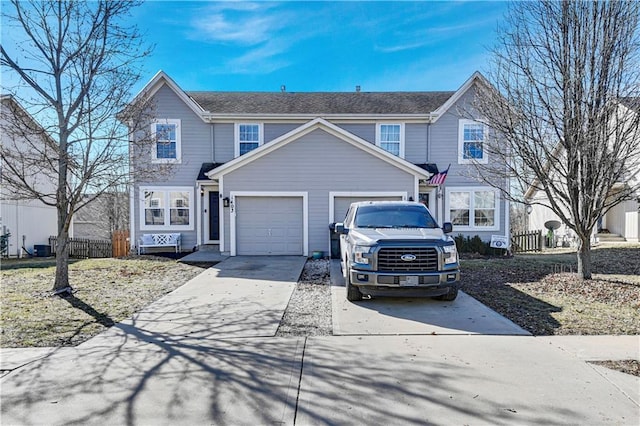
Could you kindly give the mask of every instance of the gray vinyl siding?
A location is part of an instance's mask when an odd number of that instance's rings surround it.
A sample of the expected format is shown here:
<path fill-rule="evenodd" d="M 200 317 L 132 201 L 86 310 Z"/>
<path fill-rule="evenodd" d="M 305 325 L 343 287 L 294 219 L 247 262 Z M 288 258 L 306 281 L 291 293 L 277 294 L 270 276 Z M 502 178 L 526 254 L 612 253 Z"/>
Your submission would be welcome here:
<path fill-rule="evenodd" d="M 263 127 L 264 137 L 264 143 L 268 143 L 281 136 L 299 127 L 305 123 L 265 123 Z"/>
<path fill-rule="evenodd" d="M 405 158 L 406 160 L 415 164 L 425 163 L 429 162 L 428 159 L 427 145 L 428 125 L 426 124 L 409 123 L 405 125 Z"/>
<path fill-rule="evenodd" d="M 215 123 L 214 128 L 215 158 L 211 160 L 216 163 L 224 163 L 234 159 L 234 123 Z"/>
<path fill-rule="evenodd" d="M 345 130 L 375 145 L 375 139 L 376 125 L 373 121 L 372 123 L 358 124 L 333 123 Z"/>
<path fill-rule="evenodd" d="M 329 251 L 329 191 L 406 191 L 409 196 L 413 196 L 415 181 L 414 176 L 321 130 L 316 130 L 271 153 L 223 176 L 224 196 L 230 196 L 230 191 L 287 191 L 308 192 L 309 233 L 309 252 L 316 250 Z M 230 209 L 224 209 L 224 225 L 225 247 L 229 250 L 230 232 Z"/>

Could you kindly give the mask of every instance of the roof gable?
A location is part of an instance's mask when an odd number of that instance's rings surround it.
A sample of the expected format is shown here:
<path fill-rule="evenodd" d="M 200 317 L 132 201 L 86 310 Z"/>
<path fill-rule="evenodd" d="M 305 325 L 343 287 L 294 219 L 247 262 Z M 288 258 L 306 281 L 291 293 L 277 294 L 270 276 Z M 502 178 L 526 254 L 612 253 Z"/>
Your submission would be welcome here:
<path fill-rule="evenodd" d="M 389 153 L 386 151 L 321 118 L 317 118 L 272 141 L 257 148 L 252 151 L 206 173 L 207 177 L 211 179 L 217 179 L 254 161 L 288 144 L 317 129 L 321 129 L 343 141 L 350 144 L 419 178 L 425 179 L 429 178 L 432 174 L 426 170 Z"/>
<path fill-rule="evenodd" d="M 433 111 L 433 121 L 436 121 L 460 100 L 468 90 L 472 88 L 475 84 L 479 84 L 491 87 L 491 85 L 488 81 L 480 72 L 476 71 L 453 95 L 446 100 L 446 102 Z"/>
<path fill-rule="evenodd" d="M 204 110 L 201 106 L 186 94 L 164 71 L 160 70 L 156 74 L 140 91 L 128 105 L 133 105 L 145 98 L 151 98 L 165 85 L 169 87 L 194 113 L 200 117 L 202 117 Z M 124 113 L 118 115 L 124 117 L 126 116 L 126 108 Z"/>

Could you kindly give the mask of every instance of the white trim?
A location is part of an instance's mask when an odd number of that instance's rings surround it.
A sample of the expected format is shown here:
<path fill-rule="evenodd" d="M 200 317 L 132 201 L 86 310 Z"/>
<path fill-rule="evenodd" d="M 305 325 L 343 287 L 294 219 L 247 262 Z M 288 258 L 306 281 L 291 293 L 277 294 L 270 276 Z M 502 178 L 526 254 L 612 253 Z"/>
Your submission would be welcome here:
<path fill-rule="evenodd" d="M 208 178 L 213 180 L 218 179 L 226 174 L 238 169 L 306 135 L 317 129 L 321 129 L 326 132 L 398 168 L 423 179 L 428 179 L 432 174 L 423 169 L 396 156 L 384 150 L 321 118 L 317 118 L 311 121 L 240 157 L 238 157 L 207 173 Z"/>
<path fill-rule="evenodd" d="M 197 182 L 196 188 L 196 192 L 198 217 L 196 221 L 196 232 L 197 236 L 196 241 L 196 245 L 199 247 L 202 243 L 202 223 L 203 219 L 202 200 L 203 197 L 200 195 L 203 188 L 201 184 Z"/>
<path fill-rule="evenodd" d="M 151 134 L 153 135 L 154 141 L 152 149 L 151 158 L 152 163 L 174 163 L 181 164 L 181 119 L 155 119 L 151 124 Z M 176 143 L 176 159 L 166 158 L 157 158 L 157 146 L 156 133 L 158 124 L 164 124 L 175 125 L 176 127 L 175 131 L 176 137 L 175 143 Z"/>
<path fill-rule="evenodd" d="M 507 238 L 509 248 L 511 246 L 510 231 L 511 233 L 510 226 L 510 201 L 505 197 L 502 201 L 504 206 L 505 212 L 505 218 L 504 223 L 506 224 L 504 232 Z M 510 179 L 505 179 L 507 190 L 509 194 L 511 190 Z"/>
<path fill-rule="evenodd" d="M 461 187 L 449 187 L 445 188 L 444 218 L 446 222 L 451 222 L 450 213 L 450 192 L 467 192 L 471 194 L 478 191 L 491 192 L 495 194 L 494 226 L 470 226 L 454 225 L 454 231 L 472 231 L 476 232 L 487 231 L 497 231 L 501 229 L 502 225 L 500 221 L 500 214 L 502 198 L 499 190 L 489 186 L 473 186 Z M 474 203 L 473 196 L 470 196 L 469 217 L 469 222 L 470 224 L 474 222 L 474 217 L 473 213 L 474 209 Z"/>
<path fill-rule="evenodd" d="M 303 256 L 308 256 L 309 251 L 308 246 L 309 233 L 308 230 L 309 226 L 308 199 L 308 192 L 270 191 L 230 191 L 230 198 L 230 256 L 237 256 L 236 227 L 236 211 L 235 206 L 237 197 L 293 197 L 302 198 L 303 204 Z"/>
<path fill-rule="evenodd" d="M 422 186 L 422 190 L 418 190 L 418 196 L 416 197 L 416 201 L 420 201 L 419 194 L 429 194 L 429 205 L 427 206 L 432 215 L 436 221 L 442 225 L 443 220 L 443 216 L 439 213 L 439 200 L 437 196 L 438 186 Z"/>
<path fill-rule="evenodd" d="M 234 158 L 240 157 L 240 144 L 239 135 L 240 137 L 239 127 L 242 125 L 253 125 L 251 126 L 258 125 L 258 148 L 264 144 L 264 136 L 263 123 L 259 122 L 253 122 L 245 121 L 243 122 L 238 122 L 234 123 Z M 249 154 L 248 152 L 243 155 Z"/>
<path fill-rule="evenodd" d="M 249 122 L 258 120 L 262 122 L 291 124 L 297 122 L 301 124 L 319 117 L 329 120 L 335 123 L 368 124 L 374 124 L 380 120 L 410 123 L 432 123 L 432 115 L 429 113 L 401 114 L 360 114 L 338 113 L 329 114 L 313 113 L 294 113 L 290 114 L 274 113 L 218 113 L 204 112 L 201 117 L 208 123 L 222 123 Z"/>
<path fill-rule="evenodd" d="M 488 126 L 483 121 L 467 119 L 459 119 L 458 124 L 458 164 L 488 164 L 487 145 L 489 135 Z M 478 124 L 483 126 L 483 132 L 484 138 L 482 142 L 483 146 L 482 153 L 482 158 L 478 159 L 464 159 L 464 129 L 466 125 L 474 125 Z"/>
<path fill-rule="evenodd" d="M 219 249 L 220 253 L 225 252 L 225 245 L 226 237 L 224 233 L 225 228 L 224 224 L 225 224 L 224 208 L 223 203 L 219 203 L 219 215 L 220 219 L 219 221 L 220 225 L 219 236 L 220 234 L 219 245 Z M 224 199 L 223 177 L 220 177 L 218 184 L 218 191 Z M 231 203 L 229 209 L 231 212 Z"/>
<path fill-rule="evenodd" d="M 138 187 L 140 209 L 139 210 L 140 230 L 147 231 L 153 230 L 160 231 L 190 231 L 194 230 L 195 205 L 194 200 L 194 187 L 186 186 L 156 186 L 147 185 Z M 163 208 L 165 211 L 165 224 L 170 220 L 169 212 L 170 206 L 169 192 L 187 192 L 189 195 L 189 225 L 145 225 L 144 191 L 150 191 L 165 192 L 165 204 Z"/>
<path fill-rule="evenodd" d="M 403 122 L 376 122 L 375 133 L 375 145 L 383 149 L 385 149 L 381 147 L 382 142 L 381 140 L 381 125 L 396 125 L 400 127 L 399 132 L 399 153 L 397 156 L 404 159 L 405 157 L 405 126 Z"/>
<path fill-rule="evenodd" d="M 135 212 L 135 191 L 134 184 L 130 184 L 129 195 L 130 199 L 129 206 L 130 211 L 129 218 L 130 226 L 129 230 L 130 230 L 129 240 L 130 251 L 133 252 L 136 247 L 136 230 L 135 221 L 136 215 L 130 213 Z"/>
<path fill-rule="evenodd" d="M 408 197 L 408 191 L 329 191 L 329 223 L 335 222 L 334 212 L 335 204 L 335 198 L 338 197 L 401 197 L 402 201 L 406 201 Z"/>

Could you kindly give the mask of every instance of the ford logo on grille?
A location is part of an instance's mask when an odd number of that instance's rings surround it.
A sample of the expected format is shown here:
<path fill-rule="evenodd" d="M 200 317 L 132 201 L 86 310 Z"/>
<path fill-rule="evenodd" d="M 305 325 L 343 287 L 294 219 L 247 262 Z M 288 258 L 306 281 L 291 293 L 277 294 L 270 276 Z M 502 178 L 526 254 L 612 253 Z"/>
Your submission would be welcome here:
<path fill-rule="evenodd" d="M 415 260 L 416 260 L 416 256 L 412 254 L 405 254 L 401 256 L 401 260 L 405 261 L 406 262 L 411 262 Z"/>

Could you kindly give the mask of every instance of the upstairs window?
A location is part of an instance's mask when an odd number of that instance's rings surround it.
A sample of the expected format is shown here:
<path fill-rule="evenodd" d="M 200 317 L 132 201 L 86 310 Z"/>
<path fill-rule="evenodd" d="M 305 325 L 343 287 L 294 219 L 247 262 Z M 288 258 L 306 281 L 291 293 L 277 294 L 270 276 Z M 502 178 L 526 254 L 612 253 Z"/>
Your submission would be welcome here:
<path fill-rule="evenodd" d="M 487 137 L 487 127 L 485 124 L 470 120 L 460 120 L 459 139 L 459 164 L 466 164 L 474 162 L 483 163 L 487 162 L 486 148 L 485 145 Z"/>
<path fill-rule="evenodd" d="M 180 120 L 167 119 L 154 122 L 151 129 L 155 144 L 152 155 L 153 157 L 153 162 L 158 163 L 179 162 L 181 155 L 181 143 Z"/>
<path fill-rule="evenodd" d="M 236 137 L 235 156 L 237 157 L 245 154 L 253 150 L 262 145 L 262 126 L 257 123 L 241 123 L 236 125 Z"/>
<path fill-rule="evenodd" d="M 383 124 L 377 124 L 376 145 L 388 152 L 399 157 L 404 157 L 404 126 L 399 123 L 387 123 Z"/>

